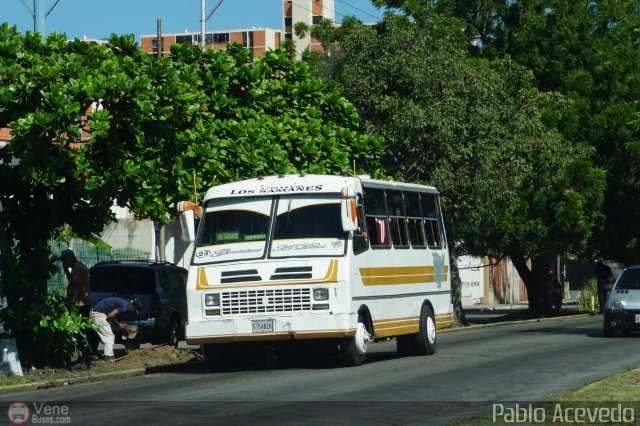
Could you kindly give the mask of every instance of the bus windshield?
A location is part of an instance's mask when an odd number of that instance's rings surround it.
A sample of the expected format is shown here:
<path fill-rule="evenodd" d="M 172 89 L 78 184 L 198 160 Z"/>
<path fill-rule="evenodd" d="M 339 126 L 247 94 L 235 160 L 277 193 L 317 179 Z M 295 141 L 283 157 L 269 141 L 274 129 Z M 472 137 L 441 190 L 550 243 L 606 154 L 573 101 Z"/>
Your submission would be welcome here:
<path fill-rule="evenodd" d="M 212 200 L 207 204 L 201 225 L 201 232 L 197 241 L 194 253 L 194 264 L 264 258 L 270 240 L 269 258 L 320 256 L 339 256 L 345 254 L 347 233 L 342 230 L 339 197 L 329 198 L 325 193 L 323 197 L 302 195 L 251 198 L 247 199 L 230 199 Z M 270 217 L 275 202 L 275 217 Z"/>
<path fill-rule="evenodd" d="M 344 255 L 346 234 L 342 229 L 340 214 L 340 202 L 339 198 L 331 199 L 315 196 L 284 196 L 279 199 L 274 226 L 273 240 L 271 248 L 270 256 L 275 257 L 304 256 L 331 256 Z"/>

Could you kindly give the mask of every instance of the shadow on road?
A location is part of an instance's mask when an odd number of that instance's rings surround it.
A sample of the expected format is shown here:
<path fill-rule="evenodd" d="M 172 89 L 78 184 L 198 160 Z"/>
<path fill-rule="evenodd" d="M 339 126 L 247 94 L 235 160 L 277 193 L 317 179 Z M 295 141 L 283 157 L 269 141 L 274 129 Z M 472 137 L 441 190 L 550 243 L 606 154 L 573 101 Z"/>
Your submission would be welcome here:
<path fill-rule="evenodd" d="M 341 366 L 338 355 L 312 351 L 305 351 L 294 359 L 283 362 L 279 361 L 273 353 L 268 352 L 264 355 L 256 356 L 249 360 L 234 360 L 227 370 L 228 372 L 290 369 L 303 369 L 320 370 L 325 369 L 348 368 Z M 465 314 L 470 325 L 482 325 L 497 324 L 531 320 L 570 317 L 585 314 L 579 311 L 575 303 L 566 303 L 560 313 L 552 315 L 537 315 L 529 311 L 526 307 L 520 308 L 504 308 L 497 307 L 465 308 Z M 542 333 L 572 335 L 584 335 L 596 338 L 603 338 L 602 331 L 580 327 L 567 326 L 566 323 L 559 323 L 549 322 L 548 326 L 531 330 L 520 330 L 524 333 Z M 204 361 L 155 368 L 148 372 L 172 372 L 201 374 L 207 371 L 207 367 Z M 366 355 L 365 364 L 369 364 L 386 361 L 403 357 L 394 351 L 370 352 Z"/>

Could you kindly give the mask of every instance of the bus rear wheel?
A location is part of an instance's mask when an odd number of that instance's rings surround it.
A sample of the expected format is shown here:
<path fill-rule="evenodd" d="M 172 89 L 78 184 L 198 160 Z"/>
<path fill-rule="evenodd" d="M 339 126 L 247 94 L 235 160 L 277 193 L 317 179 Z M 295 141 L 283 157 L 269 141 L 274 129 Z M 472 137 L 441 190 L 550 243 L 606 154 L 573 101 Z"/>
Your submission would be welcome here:
<path fill-rule="evenodd" d="M 419 331 L 416 336 L 415 345 L 416 354 L 421 355 L 431 355 L 435 353 L 436 349 L 436 329 L 435 318 L 433 310 L 430 305 L 425 305 L 422 307 L 419 326 Z"/>
<path fill-rule="evenodd" d="M 345 338 L 345 339 L 341 346 L 341 358 L 343 366 L 360 366 L 364 361 L 365 356 L 370 338 L 370 334 L 366 327 L 363 316 L 359 316 L 355 336 Z"/>

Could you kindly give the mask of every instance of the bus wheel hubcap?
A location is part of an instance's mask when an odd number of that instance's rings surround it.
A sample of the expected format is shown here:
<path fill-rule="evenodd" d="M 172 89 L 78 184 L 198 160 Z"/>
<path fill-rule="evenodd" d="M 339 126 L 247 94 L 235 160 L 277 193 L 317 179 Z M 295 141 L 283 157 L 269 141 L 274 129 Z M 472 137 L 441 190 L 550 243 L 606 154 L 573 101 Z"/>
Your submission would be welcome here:
<path fill-rule="evenodd" d="M 357 352 L 362 355 L 366 353 L 369 340 L 370 340 L 370 335 L 366 329 L 365 325 L 362 323 L 358 323 L 355 337 L 355 341 Z"/>
<path fill-rule="evenodd" d="M 427 319 L 427 336 L 428 340 L 431 344 L 435 342 L 436 334 L 436 329 L 435 324 L 432 318 L 429 316 Z"/>

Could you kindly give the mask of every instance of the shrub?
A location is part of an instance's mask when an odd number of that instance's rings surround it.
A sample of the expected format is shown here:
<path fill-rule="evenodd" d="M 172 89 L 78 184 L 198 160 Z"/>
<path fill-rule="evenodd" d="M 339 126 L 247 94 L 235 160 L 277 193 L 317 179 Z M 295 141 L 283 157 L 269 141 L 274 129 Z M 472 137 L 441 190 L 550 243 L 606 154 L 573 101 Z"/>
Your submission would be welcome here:
<path fill-rule="evenodd" d="M 73 359 L 79 354 L 79 345 L 88 345 L 87 337 L 85 332 L 96 327 L 87 318 L 81 315 L 66 303 L 63 297 L 56 295 L 48 295 L 46 299 L 38 303 L 33 302 L 29 304 L 25 303 L 15 307 L 10 306 L 2 310 L 1 315 L 3 321 L 10 334 L 17 339 L 18 352 L 22 365 L 29 367 L 68 367 Z"/>
<path fill-rule="evenodd" d="M 586 281 L 581 292 L 580 296 L 577 301 L 577 304 L 580 311 L 593 312 L 599 312 L 599 305 L 597 288 L 597 284 L 596 280 L 592 278 Z"/>

